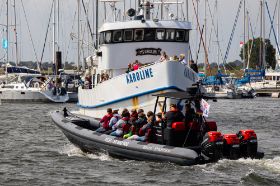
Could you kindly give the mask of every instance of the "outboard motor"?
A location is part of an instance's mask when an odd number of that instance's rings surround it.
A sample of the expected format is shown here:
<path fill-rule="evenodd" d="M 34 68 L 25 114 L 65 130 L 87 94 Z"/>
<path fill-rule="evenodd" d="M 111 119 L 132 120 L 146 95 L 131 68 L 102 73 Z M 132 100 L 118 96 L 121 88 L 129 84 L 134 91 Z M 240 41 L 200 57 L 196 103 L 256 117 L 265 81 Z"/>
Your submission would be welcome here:
<path fill-rule="evenodd" d="M 223 137 L 223 153 L 224 157 L 231 159 L 238 159 L 240 156 L 240 148 L 239 150 L 240 145 L 240 141 L 237 135 L 235 134 L 224 134 Z"/>
<path fill-rule="evenodd" d="M 237 134 L 237 135 L 240 140 L 240 152 L 242 157 L 249 157 L 253 158 L 257 156 L 257 147 L 258 149 L 257 137 L 256 132 L 255 134 L 254 130 L 246 129 L 248 130 L 240 130 Z"/>
<path fill-rule="evenodd" d="M 223 138 L 220 132 L 215 131 L 211 131 L 206 133 L 201 144 L 202 148 L 201 152 L 205 155 L 210 158 L 210 161 L 217 161 L 222 158 Z"/>

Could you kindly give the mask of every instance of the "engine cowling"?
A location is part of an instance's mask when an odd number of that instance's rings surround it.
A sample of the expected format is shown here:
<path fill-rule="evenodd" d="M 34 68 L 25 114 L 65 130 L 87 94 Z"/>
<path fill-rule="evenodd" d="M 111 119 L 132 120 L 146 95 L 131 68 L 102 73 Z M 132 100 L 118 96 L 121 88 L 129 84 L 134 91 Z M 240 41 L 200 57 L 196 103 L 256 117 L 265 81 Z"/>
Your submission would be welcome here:
<path fill-rule="evenodd" d="M 240 130 L 237 134 L 237 135 L 240 140 L 240 152 L 241 156 L 246 158 L 248 157 L 255 158 L 257 155 L 258 142 L 257 141 L 257 136 L 254 130 L 248 129 L 244 130 Z"/>
<path fill-rule="evenodd" d="M 224 134 L 223 137 L 223 156 L 230 159 L 238 159 L 240 156 L 240 141 L 237 135 L 235 134 Z"/>
<path fill-rule="evenodd" d="M 211 131 L 206 133 L 201 144 L 202 148 L 202 153 L 208 157 L 209 157 L 211 161 L 217 161 L 222 158 L 222 154 L 223 142 L 222 134 L 219 132 L 215 131 Z"/>

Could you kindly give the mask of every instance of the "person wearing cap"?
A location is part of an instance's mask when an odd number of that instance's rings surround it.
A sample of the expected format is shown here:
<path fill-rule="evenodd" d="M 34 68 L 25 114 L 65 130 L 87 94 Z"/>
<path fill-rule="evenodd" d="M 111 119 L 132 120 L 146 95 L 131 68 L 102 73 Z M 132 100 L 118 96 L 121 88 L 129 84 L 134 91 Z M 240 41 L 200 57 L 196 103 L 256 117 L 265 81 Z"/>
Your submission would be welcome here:
<path fill-rule="evenodd" d="M 187 63 L 185 59 L 185 55 L 184 54 L 180 54 L 179 58 L 179 62 L 183 64 L 183 65 L 187 65 Z"/>
<path fill-rule="evenodd" d="M 113 117 L 112 108 L 108 108 L 107 110 L 107 114 L 103 116 L 103 117 L 100 121 L 101 126 L 95 131 L 97 132 L 103 133 L 111 128 L 109 128 L 109 123 L 112 117 Z"/>
<path fill-rule="evenodd" d="M 176 122 L 183 121 L 184 117 L 183 113 L 179 110 L 178 109 L 176 105 L 175 104 L 171 104 L 170 106 L 170 110 L 166 113 L 164 114 L 163 118 L 166 122 L 167 127 L 170 128 L 172 127 L 172 123 Z"/>

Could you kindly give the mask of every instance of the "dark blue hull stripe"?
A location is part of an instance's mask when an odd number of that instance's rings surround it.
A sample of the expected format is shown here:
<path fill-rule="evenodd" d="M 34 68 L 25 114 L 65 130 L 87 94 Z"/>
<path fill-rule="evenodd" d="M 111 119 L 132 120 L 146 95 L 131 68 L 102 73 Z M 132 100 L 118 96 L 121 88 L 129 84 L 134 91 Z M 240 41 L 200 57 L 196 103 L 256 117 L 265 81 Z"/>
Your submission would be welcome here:
<path fill-rule="evenodd" d="M 159 91 L 170 89 L 173 89 L 181 91 L 183 90 L 175 86 L 170 86 L 168 87 L 164 87 L 148 91 L 136 94 L 126 97 L 119 99 L 118 99 L 111 101 L 96 105 L 92 106 L 87 106 L 81 105 L 78 101 L 77 105 L 78 107 L 85 108 L 96 108 L 108 105 L 119 102 L 134 98 L 135 97 L 137 97 L 152 93 Z"/>

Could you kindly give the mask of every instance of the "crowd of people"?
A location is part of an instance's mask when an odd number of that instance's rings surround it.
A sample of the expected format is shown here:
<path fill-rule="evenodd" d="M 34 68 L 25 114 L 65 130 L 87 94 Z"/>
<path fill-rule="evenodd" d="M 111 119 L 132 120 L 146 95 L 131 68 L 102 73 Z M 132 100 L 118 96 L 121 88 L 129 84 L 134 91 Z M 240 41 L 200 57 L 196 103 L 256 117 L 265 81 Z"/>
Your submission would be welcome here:
<path fill-rule="evenodd" d="M 100 127 L 95 131 L 118 137 L 123 137 L 121 138 L 127 139 L 145 142 L 150 142 L 153 138 L 155 134 L 156 128 L 172 128 L 172 123 L 177 122 L 185 122 L 185 125 L 188 125 L 188 122 L 192 121 L 196 113 L 189 103 L 185 105 L 186 109 L 185 115 L 180 111 L 175 104 L 170 104 L 170 110 L 165 113 L 161 112 L 154 114 L 151 110 L 145 113 L 143 109 L 132 109 L 130 112 L 127 108 L 122 110 L 121 114 L 119 114 L 119 110 L 110 108 L 107 109 L 107 114 L 103 116 L 103 117 L 100 121 Z"/>
<path fill-rule="evenodd" d="M 184 54 L 180 54 L 179 57 L 176 55 L 170 57 L 165 53 L 167 52 L 163 51 L 158 61 L 156 62 L 162 62 L 171 61 L 169 60 L 174 61 L 182 63 L 183 65 L 187 65 L 197 73 L 198 73 L 198 67 L 196 63 L 192 60 L 189 61 L 189 63 L 187 63 L 186 59 Z M 138 60 L 135 60 L 135 62 L 131 63 L 128 64 L 128 67 L 126 73 L 128 73 L 137 70 L 143 66 Z"/>
<path fill-rule="evenodd" d="M 185 58 L 185 55 L 184 54 L 180 54 L 179 57 L 176 55 L 175 55 L 171 57 L 168 56 L 165 51 L 163 51 L 160 57 L 159 62 L 165 62 L 170 60 L 179 62 L 183 64 L 184 65 L 189 65 L 190 68 L 194 70 L 197 74 L 198 72 L 198 67 L 196 63 L 195 64 L 193 60 L 191 60 L 189 62 L 189 64 L 187 62 Z"/>

